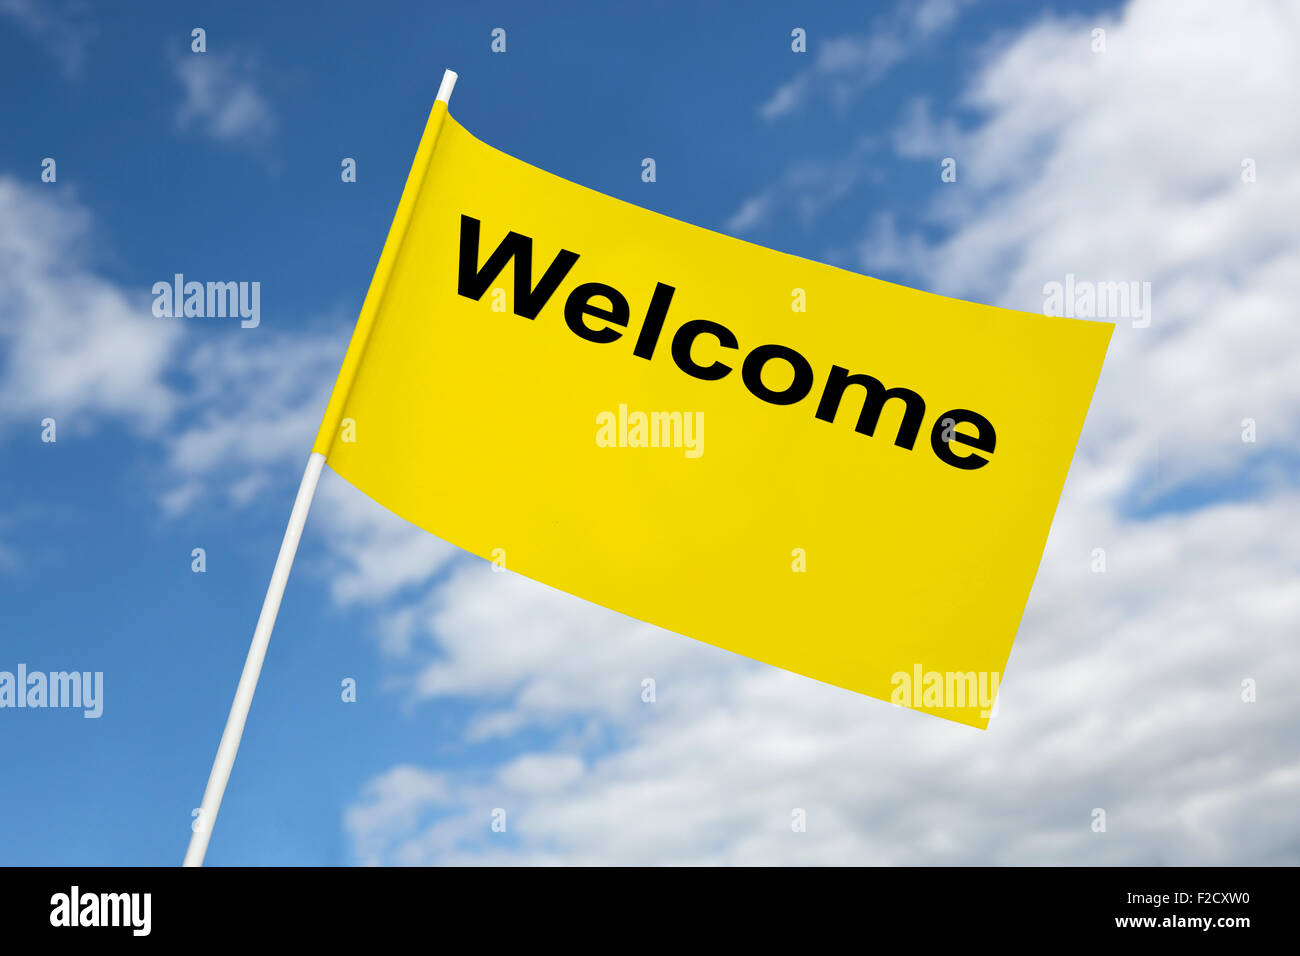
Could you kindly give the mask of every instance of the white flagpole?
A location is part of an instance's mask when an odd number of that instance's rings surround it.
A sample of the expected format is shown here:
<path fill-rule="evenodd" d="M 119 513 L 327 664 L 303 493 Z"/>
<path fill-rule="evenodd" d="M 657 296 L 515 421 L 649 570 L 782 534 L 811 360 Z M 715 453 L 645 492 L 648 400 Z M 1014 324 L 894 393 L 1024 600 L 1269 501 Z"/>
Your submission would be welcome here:
<path fill-rule="evenodd" d="M 312 452 L 304 472 L 226 724 L 203 797 L 199 817 L 195 822 L 183 866 L 201 866 L 234 762 L 285 588 L 325 459 L 322 453 Z"/>
<path fill-rule="evenodd" d="M 192 833 L 183 863 L 185 867 L 201 867 L 234 762 L 292 565 L 326 457 L 318 452 L 312 452 L 302 478 L 234 698 L 204 793 L 198 817 L 192 827 Z M 457 78 L 456 72 L 445 70 L 436 99 L 447 104 Z"/>

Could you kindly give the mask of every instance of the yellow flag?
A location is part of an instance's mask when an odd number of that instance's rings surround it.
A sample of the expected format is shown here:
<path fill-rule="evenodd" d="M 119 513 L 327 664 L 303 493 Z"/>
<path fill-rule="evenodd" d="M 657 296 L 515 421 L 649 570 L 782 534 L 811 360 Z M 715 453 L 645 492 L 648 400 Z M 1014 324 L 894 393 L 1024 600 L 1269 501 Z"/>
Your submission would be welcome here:
<path fill-rule="evenodd" d="M 478 142 L 438 102 L 431 115 L 315 446 L 336 472 L 389 509 L 446 540 L 524 575 L 663 628 L 842 687 L 983 729 L 1020 621 L 1113 325 L 1017 312 L 935 296 L 774 251 L 674 220 L 558 178 Z"/>

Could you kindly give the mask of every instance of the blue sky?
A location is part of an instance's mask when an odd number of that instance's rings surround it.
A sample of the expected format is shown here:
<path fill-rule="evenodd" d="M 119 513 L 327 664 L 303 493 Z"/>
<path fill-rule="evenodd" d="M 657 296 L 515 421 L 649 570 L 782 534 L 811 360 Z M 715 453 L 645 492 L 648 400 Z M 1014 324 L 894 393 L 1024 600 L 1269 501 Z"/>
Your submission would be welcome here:
<path fill-rule="evenodd" d="M 603 192 L 712 229 L 929 290 L 1038 311 L 1042 283 L 1066 274 L 1154 281 L 1169 323 L 1117 347 L 1066 493 L 1079 520 L 1059 518 L 1025 627 L 1044 636 L 1066 628 L 1068 653 L 1023 635 L 1012 662 L 1024 668 L 1001 742 L 954 743 L 948 728 L 782 674 L 520 585 L 499 619 L 472 602 L 483 569 L 328 478 L 308 524 L 207 862 L 336 865 L 370 862 L 904 862 L 1217 862 L 1233 844 L 1254 861 L 1296 860 L 1295 823 L 1268 839 L 1262 830 L 1295 794 L 1294 709 L 1240 713 L 1239 679 L 1294 670 L 1282 636 L 1295 608 L 1295 556 L 1268 533 L 1296 515 L 1295 482 L 1280 465 L 1295 425 L 1294 337 L 1279 317 L 1295 243 L 1275 219 L 1295 207 L 1293 142 L 1269 115 L 1196 94 L 1193 64 L 1222 88 L 1252 50 L 1246 84 L 1270 96 L 1290 74 L 1267 40 L 1295 27 L 1276 7 L 1241 19 L 1242 42 L 1214 45 L 1213 11 L 1179 17 L 1155 0 L 1125 4 L 972 2 L 773 4 L 326 4 L 308 14 L 269 4 L 54 4 L 0 2 L 0 239 L 3 336 L 0 340 L 0 669 L 103 671 L 103 718 L 68 710 L 0 711 L 0 864 L 172 864 L 182 856 L 322 404 L 374 267 L 443 68 L 461 73 L 450 109 L 475 136 L 526 161 Z M 753 843 L 750 773 L 809 782 L 801 801 L 823 809 L 838 835 L 793 851 Z M 261 323 L 152 317 L 150 287 L 180 271 L 190 278 L 261 282 Z M 711 789 L 709 752 L 686 752 L 678 728 L 725 743 L 769 697 L 749 768 Z M 819 740 L 807 713 L 823 707 L 838 723 L 877 727 L 795 767 L 780 764 L 781 740 Z M 651 665 L 683 688 L 655 714 L 609 696 L 620 678 L 633 690 Z M 1142 819 L 1103 847 L 1065 818 L 1111 804 Z M 1238 161 L 1255 155 L 1278 191 L 1264 201 L 1234 198 Z M 1235 561 L 1213 579 L 1166 578 L 1200 549 Z M 1079 83 L 1094 26 L 1108 28 L 1107 76 Z M 971 784 L 959 807 L 905 797 L 952 776 Z M 1137 578 L 1075 576 L 1102 544 Z M 1150 56 L 1160 21 L 1192 53 L 1180 68 Z M 535 825 L 495 837 L 476 823 L 504 804 Z M 1141 711 L 1133 686 L 1105 682 L 1131 665 L 1141 681 L 1173 680 Z M 1187 786 L 1147 791 L 1132 782 L 1132 766 L 1157 766 Z M 659 853 L 661 825 L 638 824 L 665 805 L 687 842 Z M 1035 750 L 1070 762 L 1028 778 L 1014 755 Z M 982 784 L 983 765 L 1032 796 L 1021 806 Z M 1101 725 L 1052 709 L 1075 694 L 1101 707 Z M 1142 175 L 1169 142 L 1192 143 L 1161 177 Z M 1192 705 L 1217 716 L 1213 735 L 1168 716 Z M 1265 420 L 1259 451 L 1240 447 L 1240 418 Z M 904 792 L 854 791 L 875 768 Z M 958 155 L 961 185 L 940 183 L 942 156 Z M 693 794 L 680 807 L 655 789 L 676 779 Z M 609 821 L 578 833 L 564 810 Z M 1212 624 L 1192 592 L 1219 594 Z M 340 182 L 341 158 L 357 159 L 357 183 Z M 206 29 L 207 54 L 189 52 L 192 28 Z M 807 30 L 808 53 L 790 51 L 791 28 Z M 342 678 L 357 679 L 358 702 L 340 701 Z M 57 419 L 57 443 L 39 440 L 44 416 Z M 42 158 L 57 160 L 57 182 L 40 182 Z M 642 158 L 656 159 L 657 182 L 641 182 Z M 206 548 L 207 572 L 191 573 L 194 547 Z M 506 53 L 489 51 L 495 27 L 506 29 Z M 1054 674 L 1074 691 L 1041 693 Z M 854 768 L 845 752 L 878 756 Z"/>

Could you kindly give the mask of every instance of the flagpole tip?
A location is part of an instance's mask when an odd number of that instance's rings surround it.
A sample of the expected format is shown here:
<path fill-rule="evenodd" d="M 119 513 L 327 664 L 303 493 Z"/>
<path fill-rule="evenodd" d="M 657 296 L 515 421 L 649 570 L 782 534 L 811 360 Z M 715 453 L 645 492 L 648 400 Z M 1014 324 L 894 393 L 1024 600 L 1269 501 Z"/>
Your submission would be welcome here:
<path fill-rule="evenodd" d="M 453 89 L 458 78 L 458 74 L 448 68 L 444 73 L 436 99 L 441 102 L 448 103 Z"/>

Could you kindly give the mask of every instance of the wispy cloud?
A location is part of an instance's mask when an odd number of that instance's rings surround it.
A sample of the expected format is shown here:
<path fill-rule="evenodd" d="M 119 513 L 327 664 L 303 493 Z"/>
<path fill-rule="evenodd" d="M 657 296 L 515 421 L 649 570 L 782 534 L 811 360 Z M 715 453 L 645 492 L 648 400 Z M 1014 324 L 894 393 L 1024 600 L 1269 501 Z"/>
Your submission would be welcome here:
<path fill-rule="evenodd" d="M 961 8 L 972 0 L 925 0 L 918 4 L 902 4 L 889 15 L 879 18 L 869 34 L 843 35 L 821 40 L 810 38 L 810 49 L 813 63 L 774 91 L 758 109 L 764 119 L 773 120 L 789 115 L 817 96 L 824 96 L 840 107 L 849 104 L 905 59 L 918 45 L 946 29 L 957 19 Z"/>
<path fill-rule="evenodd" d="M 896 215 L 881 211 L 871 218 L 867 231 L 857 245 L 851 258 L 856 257 L 856 264 L 861 265 L 867 273 L 879 277 L 887 275 L 902 276 L 915 276 L 921 274 L 930 261 L 931 250 L 921 238 L 913 233 L 905 233 L 899 229 Z"/>
<path fill-rule="evenodd" d="M 108 417 L 130 420 L 147 432 L 155 432 L 175 410 L 174 395 L 163 379 L 179 334 L 175 326 L 153 320 L 143 289 L 137 299 L 95 274 L 85 259 L 90 220 L 83 208 L 8 177 L 0 177 L 0 346 L 0 427 L 22 420 L 37 422 L 47 415 L 70 429 L 83 430 Z"/>
<path fill-rule="evenodd" d="M 272 107 L 254 83 L 255 66 L 251 58 L 216 52 L 196 53 L 185 51 L 171 54 L 172 72 L 182 87 L 184 97 L 175 114 L 177 127 L 184 130 L 193 129 L 215 141 L 248 145 L 264 142 L 276 128 L 276 120 Z"/>
<path fill-rule="evenodd" d="M 81 3 L 48 0 L 39 3 L 34 0 L 0 0 L 0 15 L 9 18 L 50 51 L 58 62 L 66 77 L 75 78 L 80 75 L 84 63 L 86 51 L 95 34 L 95 29 L 89 19 L 87 8 Z"/>
<path fill-rule="evenodd" d="M 780 179 L 745 200 L 723 224 L 724 231 L 735 234 L 751 232 L 765 226 L 778 216 L 790 215 L 805 227 L 814 223 L 830 209 L 845 199 L 859 185 L 879 174 L 870 161 L 870 155 L 879 145 L 875 137 L 863 136 L 848 154 L 837 159 L 807 160 L 790 165 Z"/>

